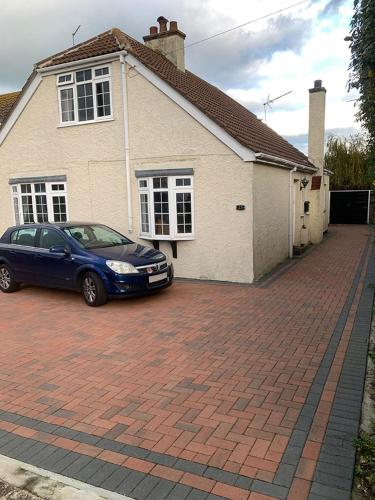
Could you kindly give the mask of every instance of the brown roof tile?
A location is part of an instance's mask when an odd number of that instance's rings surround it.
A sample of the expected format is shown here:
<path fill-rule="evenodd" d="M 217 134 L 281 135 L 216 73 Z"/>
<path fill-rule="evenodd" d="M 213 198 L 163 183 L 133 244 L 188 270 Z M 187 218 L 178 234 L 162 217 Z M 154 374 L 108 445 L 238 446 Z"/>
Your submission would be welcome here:
<path fill-rule="evenodd" d="M 113 30 L 109 30 L 105 32 L 77 45 L 51 56 L 37 63 L 36 66 L 40 68 L 61 64 L 68 62 L 77 61 L 83 59 L 116 52 L 122 50 L 122 48 L 117 40 Z"/>
<path fill-rule="evenodd" d="M 44 68 L 56 65 L 120 51 L 125 49 L 134 56 L 143 64 L 170 85 L 221 127 L 236 140 L 256 153 L 264 153 L 304 165 L 311 165 L 306 156 L 260 120 L 254 114 L 220 90 L 189 71 L 182 72 L 175 65 L 162 55 L 154 51 L 118 29 L 113 28 L 91 39 L 39 62 L 36 66 L 40 68 Z"/>
<path fill-rule="evenodd" d="M 20 94 L 20 91 L 16 91 L 18 92 L 14 92 L 0 95 L 0 125 L 4 122 L 12 109 Z"/>

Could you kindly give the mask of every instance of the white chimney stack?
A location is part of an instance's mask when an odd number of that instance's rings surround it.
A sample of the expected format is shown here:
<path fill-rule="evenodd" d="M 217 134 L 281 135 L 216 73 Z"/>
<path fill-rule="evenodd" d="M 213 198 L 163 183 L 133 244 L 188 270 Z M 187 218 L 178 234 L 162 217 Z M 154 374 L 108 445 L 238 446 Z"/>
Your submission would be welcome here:
<path fill-rule="evenodd" d="M 325 136 L 325 111 L 326 89 L 322 85 L 322 80 L 315 80 L 313 88 L 309 89 L 309 118 L 308 141 L 308 158 L 315 166 L 319 168 L 319 175 L 323 175 Z"/>
<path fill-rule="evenodd" d="M 164 16 L 160 16 L 157 20 L 159 24 L 159 31 L 157 26 L 150 27 L 150 34 L 143 37 L 146 46 L 158 52 L 159 52 L 172 62 L 176 67 L 182 71 L 185 71 L 184 48 L 184 42 L 186 35 L 178 29 L 177 22 L 175 21 L 171 21 L 168 28 L 168 21 Z"/>

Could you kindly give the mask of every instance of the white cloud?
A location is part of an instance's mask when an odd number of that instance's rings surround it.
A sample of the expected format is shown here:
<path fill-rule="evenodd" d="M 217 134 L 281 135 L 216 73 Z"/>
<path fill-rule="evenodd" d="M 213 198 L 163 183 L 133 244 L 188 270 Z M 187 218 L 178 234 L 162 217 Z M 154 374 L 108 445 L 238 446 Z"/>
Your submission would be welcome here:
<path fill-rule="evenodd" d="M 355 97 L 353 93 L 349 95 L 346 88 L 350 55 L 348 44 L 343 39 L 348 34 L 350 20 L 352 12 L 348 1 L 338 9 L 338 14 L 333 17 L 323 18 L 316 16 L 313 23 L 312 36 L 301 49 L 301 53 L 293 52 L 276 52 L 270 61 L 262 65 L 257 71 L 259 81 L 256 87 L 245 89 L 229 89 L 227 93 L 264 118 L 263 105 L 269 95 L 271 99 L 291 90 L 291 94 L 280 99 L 272 104 L 272 109 L 267 108 L 267 124 L 283 135 L 294 135 L 307 133 L 308 123 L 308 88 L 312 88 L 314 79 L 322 79 L 327 90 L 326 103 L 326 128 L 333 129 L 355 127 L 359 129 L 359 125 L 354 118 L 355 110 L 353 102 L 346 102 Z M 314 4 L 315 11 L 318 4 Z"/>

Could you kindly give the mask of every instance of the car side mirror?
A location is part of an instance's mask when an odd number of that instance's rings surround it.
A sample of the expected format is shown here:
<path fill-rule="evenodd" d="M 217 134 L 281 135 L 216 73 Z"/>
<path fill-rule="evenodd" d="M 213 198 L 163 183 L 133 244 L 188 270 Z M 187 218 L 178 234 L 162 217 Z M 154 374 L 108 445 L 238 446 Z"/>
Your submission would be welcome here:
<path fill-rule="evenodd" d="M 71 254 L 71 250 L 70 247 L 61 245 L 56 245 L 51 247 L 50 247 L 49 251 L 51 252 L 49 253 L 62 254 L 69 255 Z"/>

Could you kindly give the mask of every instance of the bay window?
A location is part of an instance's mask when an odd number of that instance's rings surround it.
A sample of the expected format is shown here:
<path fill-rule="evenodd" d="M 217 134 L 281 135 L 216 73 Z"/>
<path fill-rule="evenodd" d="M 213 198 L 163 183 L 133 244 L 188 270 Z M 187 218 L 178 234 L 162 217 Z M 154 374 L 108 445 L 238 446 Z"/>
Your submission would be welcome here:
<path fill-rule="evenodd" d="M 91 68 L 60 75 L 57 78 L 60 112 L 60 120 L 62 125 L 99 121 L 105 119 L 112 118 L 111 88 L 111 81 L 110 66 Z"/>
<path fill-rule="evenodd" d="M 11 183 L 11 193 L 14 213 L 15 225 L 31 223 L 54 222 L 66 222 L 68 217 L 67 210 L 66 182 L 23 182 Z"/>
<path fill-rule="evenodd" d="M 146 238 L 161 240 L 173 240 L 192 239 L 194 234 L 193 219 L 194 212 L 193 207 L 193 176 L 189 175 L 183 176 L 159 175 L 161 176 L 143 177 L 139 177 L 138 182 L 140 221 L 140 235 Z"/>

